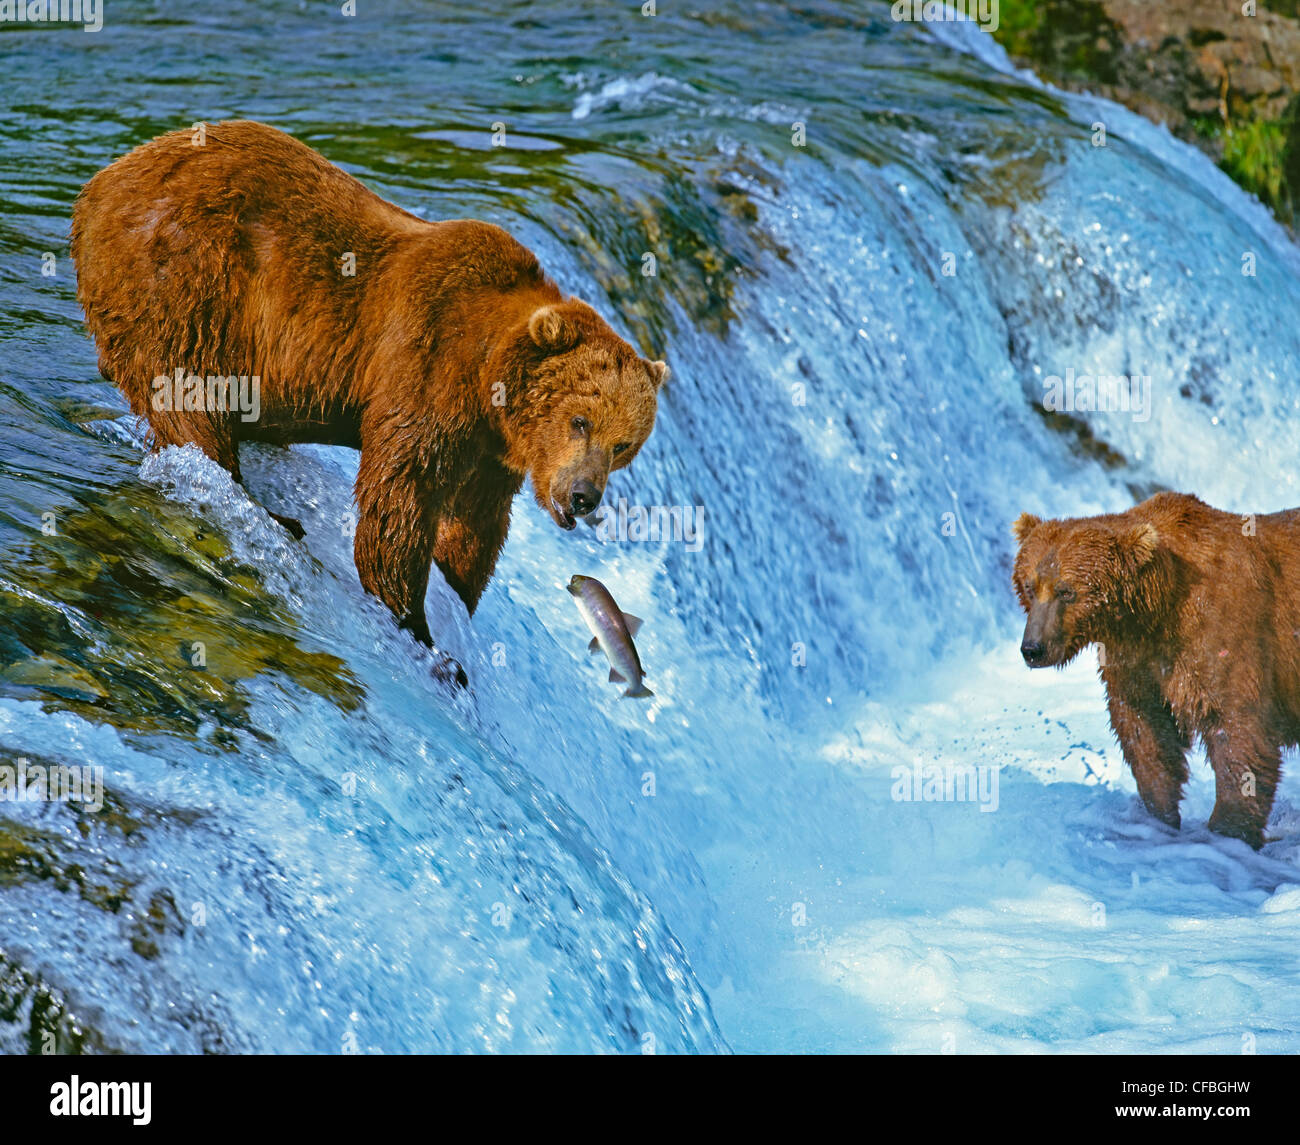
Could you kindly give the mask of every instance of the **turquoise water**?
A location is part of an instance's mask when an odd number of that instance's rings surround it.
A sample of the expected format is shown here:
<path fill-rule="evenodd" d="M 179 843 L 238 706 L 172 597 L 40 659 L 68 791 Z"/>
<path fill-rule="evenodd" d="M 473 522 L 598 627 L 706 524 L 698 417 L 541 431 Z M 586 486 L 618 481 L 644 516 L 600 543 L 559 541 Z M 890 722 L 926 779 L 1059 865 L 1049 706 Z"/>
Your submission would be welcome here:
<path fill-rule="evenodd" d="M 150 1051 L 1211 1051 L 1300 1049 L 1300 814 L 1289 774 L 1261 855 L 1205 832 L 1214 790 L 1198 762 L 1177 836 L 1145 818 L 1110 733 L 1092 666 L 1030 675 L 1020 663 L 1008 524 L 1022 509 L 1055 516 L 1118 509 L 1157 487 L 1185 488 L 1226 509 L 1264 511 L 1298 503 L 1298 252 L 1268 216 L 1198 154 L 1112 104 L 1051 91 L 1013 70 L 977 29 L 892 24 L 884 3 L 671 7 L 481 3 L 472 9 L 367 2 L 351 20 L 330 5 L 233 4 L 202 15 L 117 0 L 102 29 L 3 29 L 6 114 L 0 122 L 0 761 L 103 767 L 107 805 L 0 804 L 0 1045 Z M 673 366 L 652 441 L 607 490 L 613 504 L 700 507 L 704 543 L 614 541 L 560 531 L 523 495 L 500 567 L 472 623 L 440 582 L 428 600 L 434 635 L 470 672 L 472 695 L 452 702 L 430 681 L 428 660 L 358 588 L 345 528 L 356 455 L 323 447 L 244 451 L 252 498 L 190 449 L 147 459 L 120 396 L 97 376 L 66 253 L 69 210 L 80 183 L 120 153 L 162 131 L 238 115 L 287 129 L 403 207 L 427 218 L 474 216 L 504 225 L 643 351 Z M 588 635 L 563 586 L 574 572 L 598 576 L 645 625 L 637 640 L 655 700 L 623 703 L 585 650 Z M 1043 414 L 1043 379 L 1069 371 L 1149 376 L 1150 414 Z M 893 768 L 917 764 L 1001 766 L 997 807 L 894 800 Z M 290 542 L 262 506 L 303 519 L 306 543 Z"/>

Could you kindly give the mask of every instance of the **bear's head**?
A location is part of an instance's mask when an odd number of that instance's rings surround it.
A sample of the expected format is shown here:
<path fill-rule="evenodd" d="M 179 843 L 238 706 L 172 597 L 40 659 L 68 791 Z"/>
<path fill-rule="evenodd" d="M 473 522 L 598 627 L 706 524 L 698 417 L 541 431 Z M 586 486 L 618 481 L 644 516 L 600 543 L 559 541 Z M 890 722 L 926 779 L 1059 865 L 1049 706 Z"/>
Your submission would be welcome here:
<path fill-rule="evenodd" d="M 1065 666 L 1087 645 L 1108 639 L 1142 609 L 1150 613 L 1163 583 L 1156 561 L 1160 548 L 1159 534 L 1152 524 L 1119 516 L 1045 521 L 1025 512 L 1012 525 L 1019 547 L 1013 570 L 1014 587 L 1027 619 L 1020 650 L 1029 667 Z"/>
<path fill-rule="evenodd" d="M 506 465 L 517 473 L 530 475 L 537 501 L 563 529 L 570 529 L 599 506 L 610 471 L 627 467 L 646 440 L 655 422 L 658 390 L 670 371 L 663 362 L 643 359 L 586 304 L 569 300 L 536 309 L 528 320 L 520 379 L 521 400 L 505 413 L 503 433 L 507 443 Z"/>

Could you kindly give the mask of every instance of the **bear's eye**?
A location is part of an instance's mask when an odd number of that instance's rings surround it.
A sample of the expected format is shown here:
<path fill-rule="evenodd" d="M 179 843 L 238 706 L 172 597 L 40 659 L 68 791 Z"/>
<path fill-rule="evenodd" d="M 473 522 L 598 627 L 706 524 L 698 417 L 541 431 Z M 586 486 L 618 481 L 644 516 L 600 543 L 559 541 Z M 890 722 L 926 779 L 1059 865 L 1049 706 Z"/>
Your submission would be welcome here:
<path fill-rule="evenodd" d="M 585 435 L 590 431 L 590 422 L 585 417 L 577 416 L 572 419 L 571 425 L 576 434 Z"/>
<path fill-rule="evenodd" d="M 630 443 L 625 442 L 614 445 L 612 453 L 616 456 L 624 453 L 631 447 Z"/>
<path fill-rule="evenodd" d="M 1056 590 L 1055 596 L 1064 602 L 1069 603 L 1077 600 L 1077 593 L 1073 588 L 1067 585 L 1060 585 Z"/>

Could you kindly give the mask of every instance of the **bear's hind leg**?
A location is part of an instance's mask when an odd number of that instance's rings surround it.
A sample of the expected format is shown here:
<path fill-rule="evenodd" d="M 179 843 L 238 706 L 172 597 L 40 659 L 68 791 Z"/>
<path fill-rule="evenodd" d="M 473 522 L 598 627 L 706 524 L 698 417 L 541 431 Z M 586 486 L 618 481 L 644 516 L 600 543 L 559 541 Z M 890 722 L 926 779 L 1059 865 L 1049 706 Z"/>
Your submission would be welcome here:
<path fill-rule="evenodd" d="M 1204 736 L 1207 752 L 1216 777 L 1216 804 L 1207 826 L 1215 833 L 1240 839 L 1257 850 L 1264 845 L 1264 829 L 1270 814 L 1281 767 L 1279 746 L 1268 741 L 1253 719 L 1226 720 Z"/>
<path fill-rule="evenodd" d="M 214 417 L 180 416 L 165 413 L 151 415 L 150 423 L 155 449 L 171 445 L 195 444 L 207 456 L 229 472 L 236 484 L 243 485 L 238 448 L 238 441 L 235 435 L 233 420 L 228 417 Z M 296 539 L 301 540 L 306 533 L 299 520 L 267 510 L 269 516 L 283 527 Z"/>
<path fill-rule="evenodd" d="M 154 449 L 160 449 L 170 446 L 196 445 L 205 455 L 229 472 L 236 483 L 242 484 L 237 445 L 232 424 L 228 417 L 166 411 L 151 411 L 148 417 Z"/>

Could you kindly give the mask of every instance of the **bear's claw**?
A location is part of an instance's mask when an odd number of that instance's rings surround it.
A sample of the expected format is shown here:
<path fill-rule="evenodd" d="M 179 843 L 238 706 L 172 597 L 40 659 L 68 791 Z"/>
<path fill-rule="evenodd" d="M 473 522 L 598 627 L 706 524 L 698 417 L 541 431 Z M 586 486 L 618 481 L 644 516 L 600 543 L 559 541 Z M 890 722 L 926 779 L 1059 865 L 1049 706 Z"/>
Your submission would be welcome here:
<path fill-rule="evenodd" d="M 462 666 L 452 657 L 442 653 L 433 665 L 432 674 L 439 682 L 449 685 L 453 683 L 463 689 L 468 689 L 468 677 Z"/>
<path fill-rule="evenodd" d="M 283 527 L 297 540 L 301 540 L 305 535 L 305 530 L 301 523 L 295 519 L 268 511 L 270 516 Z"/>

